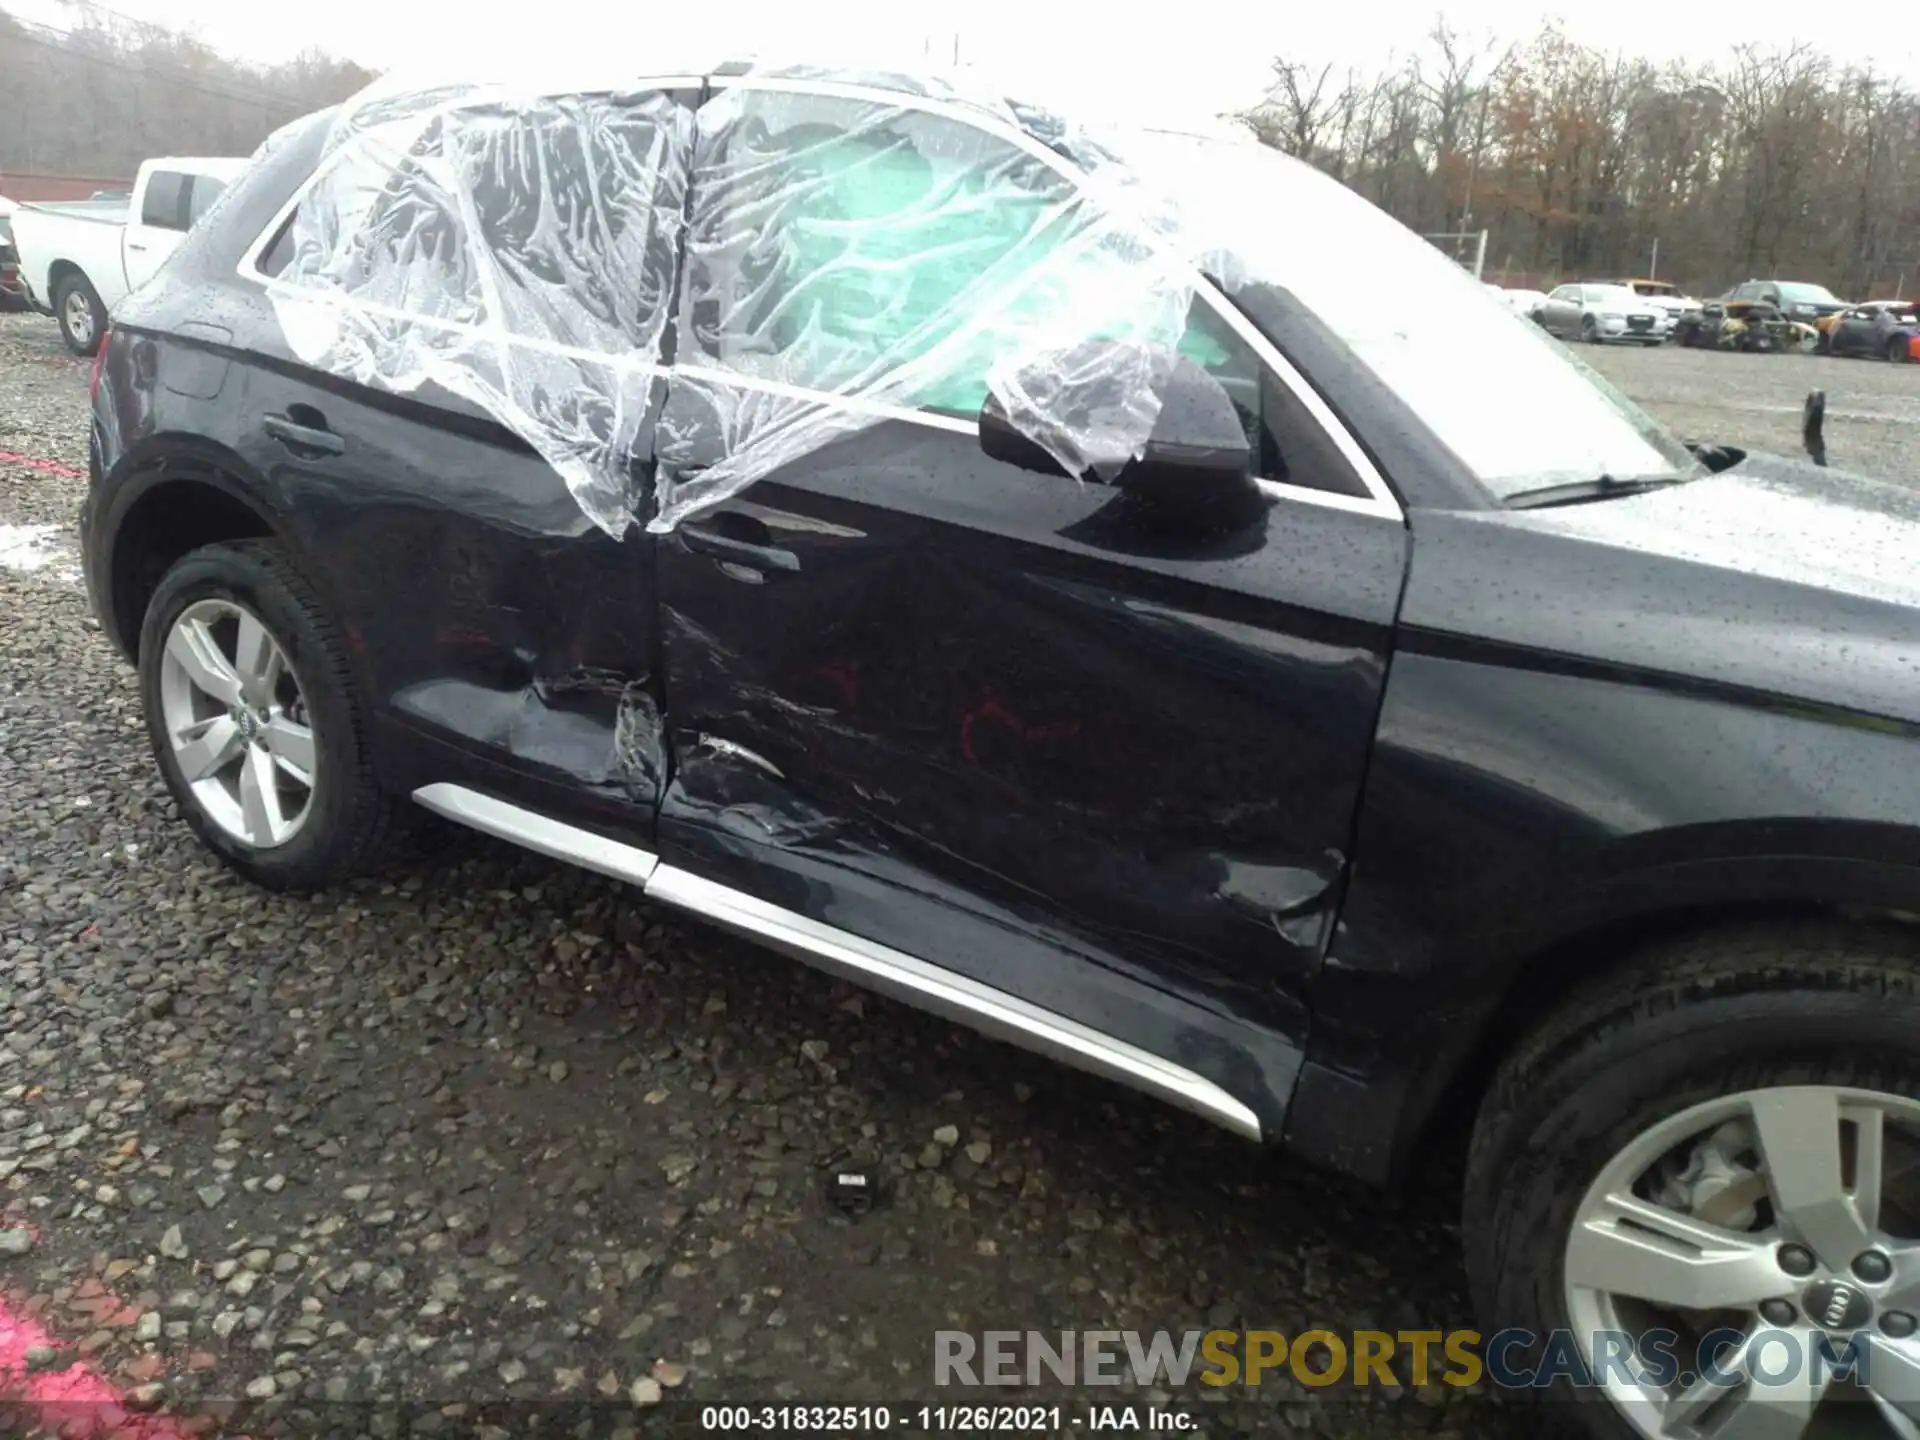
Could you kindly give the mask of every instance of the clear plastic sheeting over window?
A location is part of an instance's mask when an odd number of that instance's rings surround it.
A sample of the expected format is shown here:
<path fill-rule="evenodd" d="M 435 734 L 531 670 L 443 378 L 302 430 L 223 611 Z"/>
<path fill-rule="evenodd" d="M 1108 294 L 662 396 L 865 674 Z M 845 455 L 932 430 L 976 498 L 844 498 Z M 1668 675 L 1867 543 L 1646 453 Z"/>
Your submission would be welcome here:
<path fill-rule="evenodd" d="M 841 95 L 739 87 L 714 98 L 699 112 L 677 369 L 660 429 L 661 505 L 652 528 L 668 529 L 690 510 L 737 490 L 830 439 L 905 410 L 972 419 L 992 393 L 1010 418 L 1073 473 L 1112 474 L 1142 450 L 1158 412 L 1158 387 L 1191 305 L 1194 275 L 1130 207 L 1110 203 L 1102 187 L 963 115 Z"/>
<path fill-rule="evenodd" d="M 1425 242 L 1329 178 L 1250 141 L 1088 127 L 951 81 L 795 68 L 713 78 L 713 96 L 697 108 L 666 95 L 517 86 L 416 88 L 383 81 L 337 112 L 317 181 L 262 261 L 290 345 L 303 360 L 359 382 L 403 392 L 433 384 L 481 406 L 550 461 L 590 519 L 617 537 L 637 521 L 663 531 L 848 433 L 905 420 L 965 434 L 987 397 L 1070 473 L 1109 478 L 1143 450 L 1159 413 L 1159 382 L 1182 351 L 1229 388 L 1266 476 L 1285 476 L 1286 458 L 1260 439 L 1286 398 L 1265 363 L 1208 320 L 1261 287 L 1286 294 L 1402 399 L 1417 419 L 1498 495 L 1569 479 L 1678 473 L 1694 463 L 1651 419 L 1512 315 Z M 635 480 L 656 460 L 651 498 Z"/>
<path fill-rule="evenodd" d="M 405 393 L 430 382 L 479 406 L 527 440 L 557 470 L 588 517 L 615 536 L 626 531 L 639 498 L 631 477 L 653 393 L 670 303 L 694 123 L 691 112 L 664 94 L 525 96 L 496 90 L 459 89 L 394 94 L 373 92 L 338 115 L 316 182 L 270 250 L 270 294 L 290 346 L 304 361 L 362 383 Z"/>

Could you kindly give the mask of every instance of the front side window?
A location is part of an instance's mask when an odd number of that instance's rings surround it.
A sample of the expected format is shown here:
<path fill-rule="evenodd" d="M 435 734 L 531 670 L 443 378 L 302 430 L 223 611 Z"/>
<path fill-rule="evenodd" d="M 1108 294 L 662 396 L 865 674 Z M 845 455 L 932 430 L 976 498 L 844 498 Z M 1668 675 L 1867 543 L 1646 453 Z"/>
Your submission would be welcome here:
<path fill-rule="evenodd" d="M 143 198 L 140 222 L 149 227 L 179 230 L 186 228 L 183 203 L 190 177 L 178 172 L 157 170 L 150 173 Z"/>
<path fill-rule="evenodd" d="M 1127 228 L 1105 223 L 1078 183 L 1005 138 L 944 115 L 899 106 L 814 94 L 742 88 L 702 117 L 678 360 L 826 395 L 853 396 L 958 417 L 978 415 L 996 365 L 1087 340 L 1161 339 L 1214 374 L 1234 401 L 1262 476 L 1359 495 L 1367 492 L 1313 421 L 1210 303 L 1190 294 L 1197 275 L 1182 266 L 1178 300 L 1166 316 L 1153 267 L 1130 245 Z M 752 424 L 728 425 L 734 455 L 757 446 Z M 797 422 L 765 419 L 763 434 Z"/>
<path fill-rule="evenodd" d="M 1306 410 L 1292 390 L 1285 385 L 1205 299 L 1196 297 L 1179 350 L 1204 368 L 1226 389 L 1246 433 L 1257 475 L 1265 479 L 1356 496 L 1367 495 L 1366 487 L 1319 423 Z"/>
<path fill-rule="evenodd" d="M 973 126 L 919 110 L 811 94 L 744 90 L 725 96 L 727 110 L 703 117 L 703 139 L 696 161 L 681 358 L 829 394 L 888 390 L 896 403 L 959 415 L 976 414 L 985 399 L 995 331 L 1015 334 L 1036 298 L 1027 282 L 1084 230 L 1074 186 L 1038 158 Z M 991 306 L 1006 308 L 1005 325 L 994 325 Z"/>

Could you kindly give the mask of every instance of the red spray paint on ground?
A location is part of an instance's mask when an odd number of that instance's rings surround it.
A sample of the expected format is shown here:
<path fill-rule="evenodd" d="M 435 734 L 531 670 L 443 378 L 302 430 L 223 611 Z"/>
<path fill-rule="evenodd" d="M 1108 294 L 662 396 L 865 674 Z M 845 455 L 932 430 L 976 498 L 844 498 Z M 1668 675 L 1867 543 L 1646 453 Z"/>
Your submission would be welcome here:
<path fill-rule="evenodd" d="M 61 478 L 74 479 L 87 479 L 87 472 L 58 462 L 38 458 L 6 450 L 0 450 L 0 464 L 17 466 Z"/>
<path fill-rule="evenodd" d="M 135 1412 L 120 1390 L 83 1362 L 76 1361 L 66 1368 L 28 1371 L 27 1352 L 41 1347 L 62 1349 L 61 1360 L 73 1358 L 39 1324 L 16 1313 L 0 1296 L 0 1407 L 18 1407 L 33 1412 L 38 1427 L 72 1440 L 107 1440 L 190 1440 L 193 1432 L 170 1416 Z"/>

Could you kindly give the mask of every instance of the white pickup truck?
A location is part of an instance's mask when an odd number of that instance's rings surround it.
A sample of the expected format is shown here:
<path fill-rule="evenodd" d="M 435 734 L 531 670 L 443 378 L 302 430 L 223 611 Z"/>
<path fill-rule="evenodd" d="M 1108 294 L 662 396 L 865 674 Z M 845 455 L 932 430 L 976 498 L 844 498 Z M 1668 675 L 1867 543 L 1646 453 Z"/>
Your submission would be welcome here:
<path fill-rule="evenodd" d="M 250 163 L 243 158 L 157 158 L 141 164 L 130 198 L 19 205 L 12 217 L 13 241 L 29 304 L 56 315 L 69 349 L 89 357 L 98 349 L 111 308 L 154 274 L 213 200 Z"/>

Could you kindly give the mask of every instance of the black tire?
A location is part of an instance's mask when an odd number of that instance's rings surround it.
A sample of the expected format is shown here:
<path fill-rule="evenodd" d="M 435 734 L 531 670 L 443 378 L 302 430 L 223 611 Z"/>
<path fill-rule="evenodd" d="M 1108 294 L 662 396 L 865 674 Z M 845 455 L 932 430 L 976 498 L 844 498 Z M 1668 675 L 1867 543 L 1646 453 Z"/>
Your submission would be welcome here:
<path fill-rule="evenodd" d="M 375 781 L 368 744 L 367 709 L 336 628 L 311 589 L 275 543 L 255 540 L 208 545 L 190 553 L 164 575 L 151 598 L 140 635 L 139 664 L 142 699 L 154 754 L 170 791 L 193 833 L 227 865 L 256 883 L 271 889 L 319 889 L 375 869 L 389 860 L 409 829 L 413 811 L 405 801 L 382 791 Z M 235 602 L 258 616 L 292 667 L 305 701 L 316 751 L 310 807 L 299 829 L 282 845 L 261 849 L 228 832 L 209 816 L 183 776 L 168 737 L 160 697 L 161 662 L 172 625 L 188 605 L 208 599 Z"/>
<path fill-rule="evenodd" d="M 1910 347 L 1906 337 L 1896 336 L 1889 339 L 1885 347 L 1884 356 L 1888 362 L 1896 364 L 1907 363 L 1910 357 Z"/>
<path fill-rule="evenodd" d="M 1581 336 L 1586 343 L 1593 344 L 1601 343 L 1598 325 L 1592 316 L 1583 316 L 1581 323 Z"/>
<path fill-rule="evenodd" d="M 65 342 L 70 350 L 77 355 L 90 358 L 96 354 L 103 339 L 107 324 L 107 312 L 97 293 L 83 274 L 73 271 L 64 277 L 53 287 L 52 306 Z M 70 314 L 72 308 L 83 308 L 90 318 L 90 325 L 85 334 L 79 333 Z"/>
<path fill-rule="evenodd" d="M 1827 331 L 1820 331 L 1815 343 L 1814 350 L 1815 355 L 1829 356 L 1833 355 L 1831 334 Z"/>
<path fill-rule="evenodd" d="M 1903 926 L 1840 928 L 1809 924 L 1703 932 L 1644 952 L 1623 968 L 1584 988 L 1529 1034 L 1503 1064 L 1481 1104 L 1467 1165 L 1463 1231 L 1474 1298 L 1485 1333 L 1516 1325 L 1541 1335 L 1568 1323 L 1562 1281 L 1564 1248 L 1575 1213 L 1590 1184 L 1613 1155 L 1660 1120 L 1714 1097 L 1777 1084 L 1846 1084 L 1920 1098 L 1920 938 Z M 1583 1402 L 1543 1406 L 1543 1425 L 1570 1433 L 1623 1440 L 1636 1434 L 1603 1396 L 1554 1386 L 1535 1399 Z"/>

